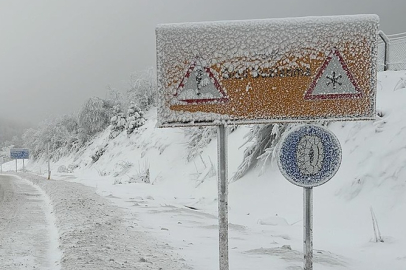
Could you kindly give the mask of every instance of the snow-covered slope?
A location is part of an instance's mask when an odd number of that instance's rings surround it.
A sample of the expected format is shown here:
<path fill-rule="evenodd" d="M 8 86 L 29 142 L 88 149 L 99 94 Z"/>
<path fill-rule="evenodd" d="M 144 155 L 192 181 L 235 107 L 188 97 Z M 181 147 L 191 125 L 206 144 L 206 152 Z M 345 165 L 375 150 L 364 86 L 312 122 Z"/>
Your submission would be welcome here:
<path fill-rule="evenodd" d="M 315 269 L 382 269 L 397 270 L 406 269 L 406 122 L 406 71 L 387 71 L 378 74 L 377 110 L 379 115 L 375 121 L 363 122 L 333 122 L 328 127 L 339 137 L 343 150 L 342 166 L 332 180 L 314 190 L 314 229 Z M 156 129 L 156 110 L 151 110 L 146 115 L 148 122 L 129 138 L 123 133 L 113 140 L 108 139 L 108 130 L 101 134 L 84 150 L 52 164 L 52 178 L 79 182 L 96 187 L 99 194 L 106 196 L 129 211 L 136 213 L 142 228 L 165 240 L 179 252 L 194 269 L 218 269 L 217 224 L 217 177 L 210 170 L 212 163 L 216 168 L 217 152 L 215 139 L 205 148 L 201 156 L 187 163 L 186 138 L 181 128 Z M 264 172 L 256 168 L 239 180 L 230 184 L 229 190 L 230 252 L 230 269 L 301 269 L 302 261 L 302 189 L 291 184 L 283 178 L 276 165 L 272 162 Z M 229 136 L 229 176 L 233 175 L 242 159 L 245 146 L 240 148 L 244 141 L 243 137 L 248 131 L 248 126 L 241 126 Z M 375 214 L 384 242 L 375 243 L 371 209 Z M 26 165 L 29 171 L 45 175 L 46 163 L 42 161 Z M 57 168 L 62 165 L 72 168 L 73 173 L 57 173 Z M 127 183 L 141 181 L 149 169 L 150 183 Z M 96 151 L 103 152 L 97 162 L 91 163 Z M 13 162 L 3 165 L 3 170 L 14 169 Z"/>

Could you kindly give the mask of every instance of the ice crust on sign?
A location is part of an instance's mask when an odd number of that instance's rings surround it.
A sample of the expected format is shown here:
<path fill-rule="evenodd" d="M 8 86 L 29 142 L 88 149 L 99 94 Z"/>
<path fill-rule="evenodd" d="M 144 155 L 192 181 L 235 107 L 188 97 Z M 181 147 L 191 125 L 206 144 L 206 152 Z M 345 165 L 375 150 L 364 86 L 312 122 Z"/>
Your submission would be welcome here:
<path fill-rule="evenodd" d="M 351 96 L 356 97 L 362 95 L 362 93 L 359 89 L 356 82 L 349 71 L 347 66 L 338 51 L 334 50 L 328 58 L 322 67 L 317 75 L 316 80 L 312 84 L 310 88 L 306 94 L 305 98 L 310 99 L 338 98 L 343 97 L 349 97 Z"/>
<path fill-rule="evenodd" d="M 156 29 L 158 90 L 159 97 L 158 126 L 167 125 L 182 125 L 192 122 L 230 121 L 237 122 L 247 120 L 234 116 L 230 113 L 219 113 L 176 111 L 170 109 L 170 104 L 178 102 L 177 92 L 180 83 L 189 69 L 190 65 L 197 58 L 202 59 L 204 68 L 215 67 L 212 71 L 215 78 L 222 84 L 222 80 L 229 78 L 237 79 L 249 76 L 254 77 L 263 76 L 278 76 L 287 70 L 299 70 L 304 77 L 309 69 L 309 61 L 303 61 L 304 57 L 322 61 L 330 54 L 333 49 L 341 51 L 349 48 L 354 55 L 367 45 L 371 50 L 373 63 L 371 72 L 367 75 L 370 82 L 371 89 L 375 89 L 376 81 L 376 66 L 377 48 L 376 43 L 377 27 L 379 19 L 377 15 L 353 15 L 348 16 L 314 17 L 258 20 L 244 21 L 224 21 L 200 23 L 188 23 L 159 25 Z M 278 70 L 268 70 L 278 63 Z M 194 91 L 187 91 L 183 95 L 189 96 Z M 282 119 L 264 119 L 268 120 L 284 120 Z M 269 73 L 264 75 L 264 69 Z M 249 88 L 243 85 L 242 89 Z M 225 93 L 229 89 L 224 88 Z M 258 121 L 262 119 L 251 119 Z"/>
<path fill-rule="evenodd" d="M 291 130 L 284 137 L 278 151 L 279 156 L 277 162 L 282 175 L 290 182 L 301 187 L 314 187 L 324 184 L 332 178 L 340 167 L 342 154 L 341 146 L 336 136 L 330 131 L 322 126 L 310 125 L 300 125 Z"/>
<path fill-rule="evenodd" d="M 214 80 L 209 77 L 210 75 L 205 68 L 198 64 L 192 66 L 189 70 L 186 76 L 183 80 L 177 91 L 177 98 L 175 104 L 186 100 L 190 101 L 197 100 L 212 100 L 224 97 L 216 87 Z"/>
<path fill-rule="evenodd" d="M 317 84 L 320 85 L 327 86 L 327 88 L 316 87 L 314 91 L 313 90 L 313 95 L 322 94 L 327 94 L 336 92 L 342 94 L 358 94 L 347 75 L 343 77 L 344 71 L 337 75 L 335 70 L 339 69 L 343 70 L 336 56 L 333 57 L 330 63 L 333 64 L 328 66 L 324 72 L 326 75 L 322 84 Z M 328 89 L 326 90 L 323 91 L 322 89 Z"/>

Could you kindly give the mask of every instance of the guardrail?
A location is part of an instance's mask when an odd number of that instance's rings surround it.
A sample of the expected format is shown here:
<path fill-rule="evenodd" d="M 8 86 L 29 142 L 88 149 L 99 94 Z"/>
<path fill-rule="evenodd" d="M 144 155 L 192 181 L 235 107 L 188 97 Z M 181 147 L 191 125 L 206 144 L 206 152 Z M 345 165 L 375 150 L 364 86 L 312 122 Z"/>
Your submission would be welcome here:
<path fill-rule="evenodd" d="M 406 32 L 397 34 L 390 35 L 386 35 L 380 30 L 379 34 L 380 40 L 378 43 L 378 71 L 393 70 L 406 70 Z"/>

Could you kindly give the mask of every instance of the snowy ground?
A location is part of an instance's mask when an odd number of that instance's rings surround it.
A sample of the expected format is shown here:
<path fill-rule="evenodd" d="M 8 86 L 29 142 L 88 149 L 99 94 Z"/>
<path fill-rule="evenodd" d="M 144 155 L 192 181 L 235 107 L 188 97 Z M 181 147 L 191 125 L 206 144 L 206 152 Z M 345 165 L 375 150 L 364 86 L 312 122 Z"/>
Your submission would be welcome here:
<path fill-rule="evenodd" d="M 12 176 L 0 176 L 0 261 L 1 269 L 42 269 L 55 270 L 60 269 L 60 252 L 58 248 L 58 236 L 48 197 L 42 190 L 28 181 Z"/>
<path fill-rule="evenodd" d="M 212 141 L 198 158 L 190 162 L 186 161 L 185 139 L 182 129 L 155 129 L 155 111 L 151 110 L 147 115 L 148 120 L 139 133 L 127 138 L 126 134 L 122 134 L 112 141 L 108 141 L 108 132 L 101 134 L 83 151 L 52 164 L 52 178 L 65 181 L 46 181 L 34 182 L 49 195 L 56 213 L 59 208 L 68 219 L 57 224 L 63 242 L 71 255 L 72 263 L 79 255 L 72 246 L 92 238 L 89 232 L 100 231 L 103 236 L 115 231 L 126 235 L 126 239 L 110 242 L 110 250 L 102 256 L 109 263 L 110 258 L 121 264 L 126 256 L 121 254 L 122 247 L 129 245 L 135 250 L 148 250 L 145 233 L 160 244 L 151 244 L 154 248 L 130 262 L 145 270 L 145 264 L 138 265 L 140 258 L 152 259 L 148 255 L 159 254 L 159 262 L 165 258 L 177 264 L 173 269 L 193 269 L 197 270 L 218 269 L 217 186 L 216 176 L 207 172 L 211 163 L 216 164 L 216 140 Z M 314 227 L 315 269 L 394 270 L 406 270 L 406 156 L 404 152 L 406 148 L 406 105 L 406 71 L 379 72 L 377 105 L 380 116 L 373 122 L 336 122 L 328 127 L 339 137 L 343 150 L 343 162 L 336 176 L 330 182 L 314 189 Z M 257 168 L 241 179 L 230 184 L 229 190 L 230 252 L 230 270 L 252 269 L 302 269 L 302 189 L 287 182 L 279 172 L 275 164 L 271 164 L 263 170 Z M 242 159 L 244 135 L 249 129 L 243 125 L 229 136 L 229 175 L 232 176 Z M 84 213 L 74 218 L 81 211 L 87 207 L 95 207 L 99 202 L 106 206 L 103 211 L 114 217 L 111 227 L 97 228 Z M 370 211 L 371 206 L 375 213 L 384 242 L 375 243 Z M 28 171 L 45 176 L 46 165 L 43 161 L 27 164 Z M 127 182 L 139 179 L 149 167 L 151 184 Z M 102 147 L 106 150 L 96 163 L 92 164 L 91 156 Z M 73 173 L 56 173 L 57 168 L 62 165 L 73 168 Z M 95 241 L 95 247 L 86 251 L 89 255 L 97 253 L 103 243 Z M 61 185 L 62 190 L 69 190 L 60 194 L 52 191 L 51 185 Z M 64 204 L 65 196 L 77 202 L 67 209 Z M 15 163 L 3 165 L 3 170 L 14 170 Z M 68 221 L 75 225 L 69 228 L 62 227 Z M 78 182 L 95 189 L 86 188 L 73 182 Z M 119 210 L 108 204 L 107 200 L 118 206 Z M 65 230 L 74 228 L 74 232 L 68 235 Z M 114 248 L 120 249 L 119 253 L 111 253 Z M 129 235 L 127 230 L 129 226 L 134 226 Z M 109 218 L 96 222 L 104 224 Z M 80 233 L 80 227 L 86 229 L 85 233 Z M 69 242 L 82 237 L 90 238 Z M 91 208 L 94 213 L 101 210 Z M 164 256 L 168 250 L 170 257 Z"/>
<path fill-rule="evenodd" d="M 22 269 L 66 270 L 89 269 L 99 270 L 118 269 L 166 269 L 170 270 L 185 269 L 190 269 L 171 249 L 168 245 L 157 240 L 140 228 L 135 217 L 122 211 L 119 207 L 113 205 L 107 200 L 95 194 L 94 189 L 75 183 L 60 181 L 47 180 L 42 177 L 19 173 L 20 177 L 10 176 L 1 176 L 1 190 L 5 193 L 0 204 L 3 222 L 0 234 L 1 243 L 0 254 L 1 269 L 17 270 Z M 44 195 L 44 191 L 48 194 L 50 200 Z"/>

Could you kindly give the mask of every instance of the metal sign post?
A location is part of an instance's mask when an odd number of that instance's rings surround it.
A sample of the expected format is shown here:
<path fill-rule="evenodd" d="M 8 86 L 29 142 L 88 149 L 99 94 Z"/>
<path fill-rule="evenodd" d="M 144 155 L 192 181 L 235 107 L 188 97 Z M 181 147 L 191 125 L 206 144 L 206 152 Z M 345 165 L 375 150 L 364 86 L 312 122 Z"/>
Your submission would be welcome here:
<path fill-rule="evenodd" d="M 304 194 L 304 231 L 304 270 L 313 270 L 313 188 L 303 188 Z"/>
<path fill-rule="evenodd" d="M 227 160 L 228 146 L 228 130 L 226 125 L 219 125 L 218 128 L 218 195 L 218 210 L 219 232 L 219 260 L 220 270 L 228 270 L 229 268 L 228 238 L 228 174 L 228 164 Z"/>
<path fill-rule="evenodd" d="M 48 178 L 46 179 L 50 180 L 51 173 L 50 168 L 50 162 L 49 147 L 49 142 L 47 145 L 47 152 L 48 166 Z"/>

